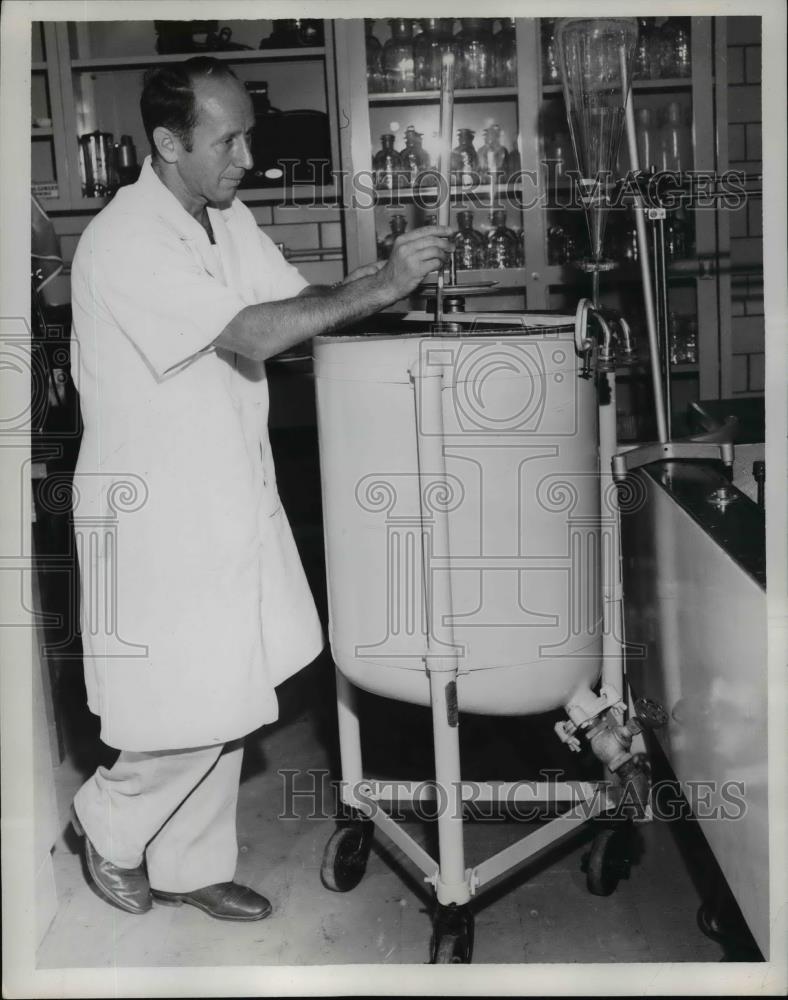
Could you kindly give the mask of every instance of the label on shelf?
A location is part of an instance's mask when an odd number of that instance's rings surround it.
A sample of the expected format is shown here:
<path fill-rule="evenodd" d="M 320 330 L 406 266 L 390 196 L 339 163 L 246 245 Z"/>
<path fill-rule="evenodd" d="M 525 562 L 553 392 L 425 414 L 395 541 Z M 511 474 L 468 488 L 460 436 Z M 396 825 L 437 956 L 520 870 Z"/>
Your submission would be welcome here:
<path fill-rule="evenodd" d="M 59 196 L 59 188 L 57 182 L 33 182 L 31 185 L 32 192 L 38 199 L 57 199 Z"/>

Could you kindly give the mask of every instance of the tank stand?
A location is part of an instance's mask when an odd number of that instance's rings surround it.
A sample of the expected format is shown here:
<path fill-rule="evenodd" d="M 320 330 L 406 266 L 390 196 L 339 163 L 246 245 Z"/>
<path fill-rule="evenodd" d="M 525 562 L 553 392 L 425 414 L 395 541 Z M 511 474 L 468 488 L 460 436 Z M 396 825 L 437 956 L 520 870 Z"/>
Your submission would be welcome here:
<path fill-rule="evenodd" d="M 434 914 L 430 964 L 470 964 L 472 960 L 474 925 L 474 918 L 469 905 L 452 903 L 447 905 L 438 903 Z"/>

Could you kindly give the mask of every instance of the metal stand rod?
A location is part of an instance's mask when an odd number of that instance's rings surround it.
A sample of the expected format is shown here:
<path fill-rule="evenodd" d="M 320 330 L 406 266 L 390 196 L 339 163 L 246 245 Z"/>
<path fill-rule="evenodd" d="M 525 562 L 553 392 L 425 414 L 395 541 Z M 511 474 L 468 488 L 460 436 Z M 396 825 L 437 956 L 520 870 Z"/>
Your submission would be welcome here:
<path fill-rule="evenodd" d="M 341 766 L 343 781 L 342 798 L 349 805 L 357 804 L 352 791 L 357 790 L 363 778 L 360 727 L 356 706 L 357 700 L 355 688 L 337 667 L 335 671 L 336 678 L 338 721 Z"/>
<path fill-rule="evenodd" d="M 665 218 L 664 209 L 652 223 L 655 234 L 655 258 L 656 286 L 659 291 L 660 329 L 661 366 L 664 386 L 665 412 L 667 439 L 672 440 L 672 407 L 671 398 L 670 337 L 667 274 L 665 243 Z"/>
<path fill-rule="evenodd" d="M 454 643 L 451 559 L 444 572 L 433 572 L 426 585 L 430 598 L 427 609 L 427 652 L 425 660 L 430 686 L 436 783 L 441 799 L 437 811 L 440 868 L 436 886 L 437 899 L 440 904 L 465 904 L 470 898 L 469 879 L 465 869 L 457 691 L 457 648 Z M 442 392 L 445 380 L 443 368 L 432 367 L 426 377 L 418 364 L 412 373 L 416 397 L 417 427 L 417 449 L 420 477 L 427 475 L 446 482 L 446 470 Z M 436 510 L 433 515 L 435 550 L 451 556 L 447 510 Z M 422 433 L 427 426 L 433 433 Z"/>
<path fill-rule="evenodd" d="M 658 440 L 662 444 L 669 440 L 666 416 L 666 412 L 659 367 L 659 355 L 657 327 L 655 317 L 654 297 L 651 282 L 645 221 L 645 208 L 642 197 L 638 196 L 634 209 L 639 255 L 639 259 L 646 317 Z M 632 170 L 637 172 L 640 168 L 633 108 L 632 93 L 630 89 L 625 106 L 625 121 L 630 161 Z M 622 85 L 627 88 L 627 75 L 625 53 L 621 50 Z"/>
<path fill-rule="evenodd" d="M 600 386 L 599 426 L 600 482 L 600 507 L 602 520 L 600 569 L 603 601 L 602 665 L 602 681 L 619 691 L 623 690 L 624 662 L 621 638 L 623 634 L 622 593 L 622 581 L 621 577 L 618 498 L 612 472 L 613 459 L 617 452 L 616 400 L 615 373 L 599 373 L 597 378 L 607 382 L 607 401 L 603 403 L 604 385 Z M 608 532 L 603 526 L 608 521 Z"/>

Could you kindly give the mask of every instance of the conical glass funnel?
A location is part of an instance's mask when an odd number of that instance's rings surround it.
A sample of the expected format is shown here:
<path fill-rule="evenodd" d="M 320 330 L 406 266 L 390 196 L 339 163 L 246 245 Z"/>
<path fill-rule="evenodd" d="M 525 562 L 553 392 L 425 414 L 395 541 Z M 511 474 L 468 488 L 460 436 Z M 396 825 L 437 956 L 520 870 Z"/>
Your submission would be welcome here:
<path fill-rule="evenodd" d="M 624 110 L 630 86 L 632 65 L 638 36 L 637 20 L 633 18 L 567 18 L 559 21 L 556 30 L 556 42 L 561 69 L 565 101 L 572 142 L 581 177 L 580 183 L 591 247 L 591 259 L 579 265 L 590 271 L 606 270 L 615 264 L 603 258 L 603 243 L 608 211 L 609 189 L 616 173 L 619 148 L 625 119 Z"/>

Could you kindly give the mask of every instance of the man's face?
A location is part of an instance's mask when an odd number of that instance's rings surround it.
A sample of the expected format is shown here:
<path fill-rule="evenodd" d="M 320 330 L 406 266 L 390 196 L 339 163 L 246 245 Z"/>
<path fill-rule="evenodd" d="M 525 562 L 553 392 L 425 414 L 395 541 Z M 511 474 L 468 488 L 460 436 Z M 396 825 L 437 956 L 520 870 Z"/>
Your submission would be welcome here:
<path fill-rule="evenodd" d="M 195 198 L 205 199 L 211 204 L 221 206 L 231 202 L 245 173 L 253 164 L 250 148 L 250 136 L 255 120 L 251 99 L 240 81 L 207 77 L 196 81 L 194 89 L 198 119 L 193 131 L 190 152 L 179 143 L 178 171 L 185 186 Z"/>

